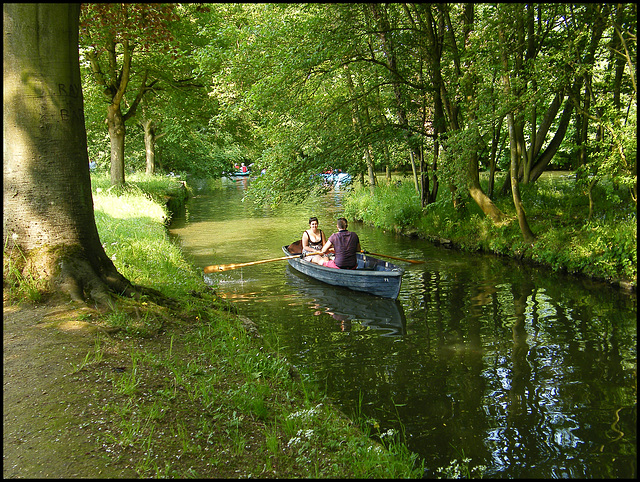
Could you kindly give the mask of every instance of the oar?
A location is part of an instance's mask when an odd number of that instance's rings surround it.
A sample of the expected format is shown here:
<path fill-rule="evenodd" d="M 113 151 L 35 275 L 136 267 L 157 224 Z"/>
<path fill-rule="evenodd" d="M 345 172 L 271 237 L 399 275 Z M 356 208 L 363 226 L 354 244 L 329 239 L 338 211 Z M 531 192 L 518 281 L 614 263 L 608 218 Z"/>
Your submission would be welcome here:
<path fill-rule="evenodd" d="M 303 256 L 303 254 L 298 254 L 300 255 L 287 256 L 276 258 L 256 261 L 244 263 L 235 264 L 217 265 L 206 266 L 204 269 L 204 273 L 210 273 L 214 272 L 231 270 L 243 267 L 248 266 L 283 260 L 294 259 Z M 310 256 L 322 253 L 315 251 L 317 252 L 304 253 L 304 256 Z"/>
<path fill-rule="evenodd" d="M 416 264 L 424 263 L 424 261 L 420 260 L 413 260 L 397 257 L 375 253 L 368 251 L 367 250 L 365 254 L 369 254 L 373 256 L 375 256 L 384 257 Z"/>

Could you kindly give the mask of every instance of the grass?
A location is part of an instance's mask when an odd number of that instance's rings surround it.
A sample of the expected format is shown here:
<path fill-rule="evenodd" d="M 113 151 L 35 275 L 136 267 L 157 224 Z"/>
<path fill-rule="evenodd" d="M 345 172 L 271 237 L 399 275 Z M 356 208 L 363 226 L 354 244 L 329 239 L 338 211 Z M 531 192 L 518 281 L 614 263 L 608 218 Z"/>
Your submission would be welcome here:
<path fill-rule="evenodd" d="M 26 261 L 26 257 L 19 247 L 8 248 L 5 242 L 3 253 L 3 290 L 7 301 L 12 303 L 29 302 L 36 303 L 42 301 L 42 294 L 46 288 L 46 284 L 38 278 L 33 276 L 25 269 Z"/>
<path fill-rule="evenodd" d="M 134 184 L 130 184 L 124 189 L 116 190 L 100 187 L 108 180 L 104 174 L 91 181 L 94 191 L 94 207 L 96 222 L 104 249 L 114 262 L 120 273 L 136 284 L 159 289 L 169 296 L 173 297 L 201 288 L 201 280 L 197 275 L 194 267 L 185 260 L 179 247 L 169 241 L 165 226 L 170 214 L 166 206 L 153 200 L 163 198 L 159 195 L 150 196 Z M 176 181 L 172 178 L 158 178 L 152 184 L 150 180 L 140 184 L 168 191 L 174 190 Z"/>
<path fill-rule="evenodd" d="M 107 188 L 103 177 L 93 178 L 94 202 L 98 230 L 106 252 L 122 274 L 135 284 L 154 288 L 177 300 L 180 307 L 167 309 L 144 299 L 140 301 L 121 299 L 110 311 L 91 321 L 111 331 L 111 336 L 103 338 L 71 372 L 86 384 L 103 383 L 102 401 L 95 404 L 95 417 L 108 420 L 94 436 L 101 453 L 134 469 L 139 477 L 285 477 L 377 477 L 420 477 L 424 471 L 423 466 L 398 438 L 393 443 L 369 433 L 363 421 L 349 419 L 333 406 L 312 380 L 299 378 L 275 346 L 267 346 L 261 337 L 246 329 L 231 305 L 216 296 L 214 287 L 206 286 L 200 273 L 186 262 L 179 248 L 170 241 L 164 227 L 169 214 L 160 200 L 162 194 L 148 195 L 132 184 L 118 191 Z M 175 180 L 161 178 L 152 186 L 156 193 L 166 192 Z"/>
<path fill-rule="evenodd" d="M 233 313 L 205 310 L 201 319 L 188 326 L 171 325 L 171 331 L 147 346 L 140 343 L 140 339 L 124 336 L 107 349 L 112 355 L 105 354 L 104 362 L 85 367 L 88 375 L 110 378 L 114 390 L 105 408 L 111 415 L 113 423 L 108 437 L 101 439 L 103 449 L 121 459 L 133 460 L 138 476 L 205 477 L 413 477 L 422 475 L 423 467 L 402 444 L 389 444 L 386 448 L 342 414 L 324 397 L 311 380 L 293 380 L 287 361 L 264 346 L 261 338 L 248 336 Z M 127 367 L 122 373 L 112 371 L 115 365 Z"/>
<path fill-rule="evenodd" d="M 103 358 L 103 353 L 101 349 L 101 344 L 100 339 L 98 336 L 95 340 L 94 351 L 88 351 L 83 361 L 76 365 L 72 362 L 73 371 L 70 373 L 77 373 L 86 367 L 93 364 L 97 364 L 101 362 Z"/>
<path fill-rule="evenodd" d="M 493 202 L 512 220 L 497 227 L 480 210 L 472 200 L 467 199 L 462 208 L 455 209 L 446 188 L 440 187 L 438 200 L 422 209 L 412 182 L 404 180 L 398 184 L 377 186 L 373 196 L 368 188 L 356 187 L 343 202 L 346 215 L 377 227 L 412 233 L 434 240 L 446 239 L 465 251 L 484 251 L 531 261 L 559 270 L 615 282 L 622 282 L 635 287 L 637 283 L 637 225 L 636 206 L 626 190 L 617 188 L 611 183 L 599 183 L 594 189 L 596 208 L 590 220 L 588 199 L 583 190 L 574 180 L 567 177 L 554 176 L 540 178 L 536 183 L 519 186 L 529 225 L 536 236 L 536 241 L 530 245 L 523 242 L 511 197 L 497 197 Z"/>

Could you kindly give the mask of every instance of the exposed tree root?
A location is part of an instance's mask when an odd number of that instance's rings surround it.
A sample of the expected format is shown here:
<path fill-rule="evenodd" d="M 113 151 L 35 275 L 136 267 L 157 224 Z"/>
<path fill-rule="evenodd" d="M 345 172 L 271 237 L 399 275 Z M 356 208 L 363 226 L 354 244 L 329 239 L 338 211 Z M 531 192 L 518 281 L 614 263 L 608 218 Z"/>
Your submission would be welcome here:
<path fill-rule="evenodd" d="M 24 254 L 18 250 L 3 254 L 12 258 L 10 263 L 14 271 L 22 274 L 23 279 L 45 279 L 48 293 L 52 295 L 58 294 L 64 296 L 77 303 L 104 311 L 113 308 L 119 296 L 139 300 L 144 298 L 158 305 L 170 308 L 177 307 L 177 302 L 152 288 L 134 285 L 117 271 L 111 260 L 105 255 L 98 255 L 92 262 L 82 250 L 65 249 L 65 250 L 46 249 Z"/>

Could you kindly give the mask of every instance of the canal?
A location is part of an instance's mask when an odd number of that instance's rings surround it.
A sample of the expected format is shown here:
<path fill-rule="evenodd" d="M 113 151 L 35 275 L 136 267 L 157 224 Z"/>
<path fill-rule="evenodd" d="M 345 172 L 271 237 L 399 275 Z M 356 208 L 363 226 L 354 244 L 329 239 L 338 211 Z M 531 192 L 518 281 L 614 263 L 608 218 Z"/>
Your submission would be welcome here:
<path fill-rule="evenodd" d="M 386 300 L 321 284 L 293 271 L 284 260 L 207 275 L 207 280 L 221 296 L 235 303 L 240 313 L 255 321 L 263 335 L 303 374 L 317 381 L 348 416 L 359 412 L 380 427 L 380 433 L 404 433 L 409 448 L 425 460 L 427 478 L 455 474 L 456 468 L 472 475 L 499 478 L 635 478 L 637 474 L 637 307 L 635 294 L 625 294 L 609 286 L 488 255 L 461 253 L 350 221 L 349 229 L 358 233 L 364 250 L 403 258 L 425 260 L 423 264 L 396 263 L 406 269 L 398 301 Z M 344 192 L 339 191 L 275 209 L 254 206 L 243 199 L 248 179 L 235 181 L 223 180 L 193 182 L 196 195 L 172 222 L 170 231 L 196 266 L 249 262 L 283 256 L 281 247 L 299 239 L 311 216 L 317 216 L 327 237 L 334 231 Z"/>

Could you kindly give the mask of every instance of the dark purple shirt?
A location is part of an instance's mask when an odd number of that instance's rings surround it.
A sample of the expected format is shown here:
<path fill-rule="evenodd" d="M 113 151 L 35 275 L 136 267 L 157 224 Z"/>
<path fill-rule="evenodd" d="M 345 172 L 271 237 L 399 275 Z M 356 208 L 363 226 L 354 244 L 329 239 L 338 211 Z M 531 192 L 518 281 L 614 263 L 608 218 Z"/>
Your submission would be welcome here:
<path fill-rule="evenodd" d="M 357 247 L 359 243 L 359 239 L 357 234 L 346 230 L 342 230 L 332 234 L 328 239 L 332 244 L 335 250 L 335 257 L 334 261 L 337 266 L 342 269 L 350 269 L 357 266 Z"/>

